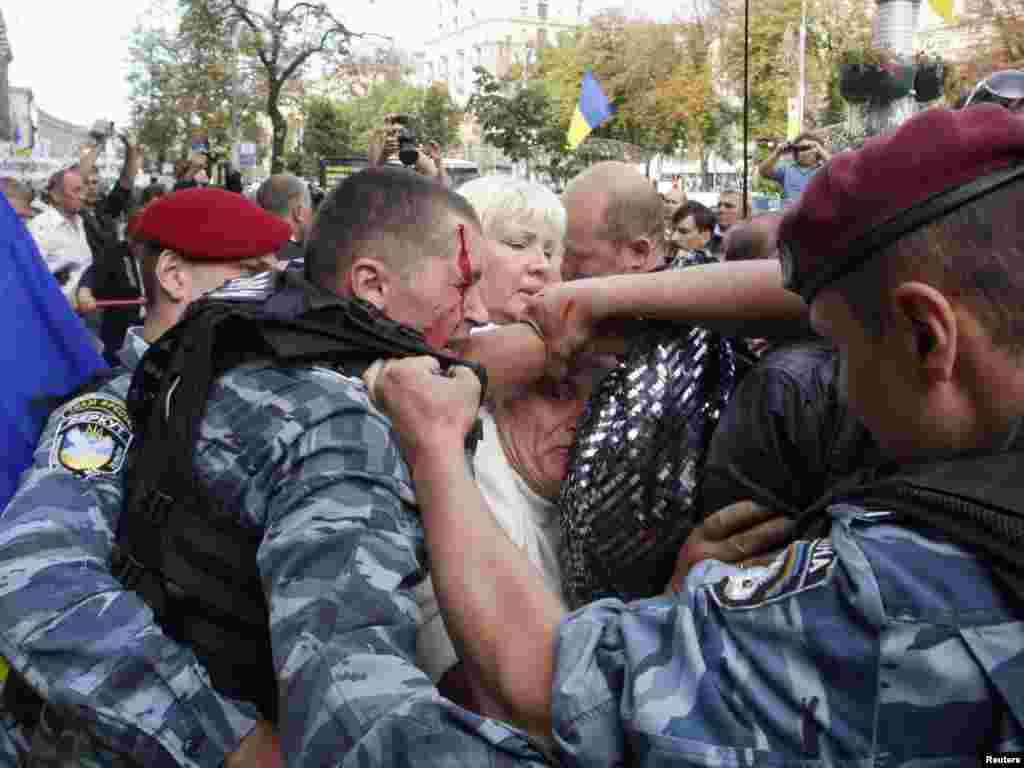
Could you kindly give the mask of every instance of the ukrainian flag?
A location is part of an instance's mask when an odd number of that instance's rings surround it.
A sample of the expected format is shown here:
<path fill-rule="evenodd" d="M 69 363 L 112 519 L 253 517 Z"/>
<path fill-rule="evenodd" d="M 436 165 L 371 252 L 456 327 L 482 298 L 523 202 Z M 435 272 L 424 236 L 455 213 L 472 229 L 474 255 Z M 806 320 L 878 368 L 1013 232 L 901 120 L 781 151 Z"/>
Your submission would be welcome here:
<path fill-rule="evenodd" d="M 943 19 L 947 24 L 951 24 L 955 21 L 954 8 L 954 0 L 929 0 L 929 4 L 933 11 Z"/>
<path fill-rule="evenodd" d="M 578 145 L 584 141 L 591 131 L 603 124 L 612 115 L 612 109 L 610 103 L 590 70 L 586 70 L 581 86 L 580 97 L 567 134 L 567 141 L 571 149 L 575 149 Z"/>

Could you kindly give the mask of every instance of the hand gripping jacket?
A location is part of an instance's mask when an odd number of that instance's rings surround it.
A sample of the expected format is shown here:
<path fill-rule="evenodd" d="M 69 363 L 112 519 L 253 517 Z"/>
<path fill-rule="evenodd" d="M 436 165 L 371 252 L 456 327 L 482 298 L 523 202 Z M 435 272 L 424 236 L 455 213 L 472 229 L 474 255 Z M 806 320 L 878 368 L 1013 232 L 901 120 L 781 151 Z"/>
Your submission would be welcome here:
<path fill-rule="evenodd" d="M 127 509 L 119 524 L 114 572 L 125 586 L 138 592 L 151 607 L 165 631 L 194 650 L 220 692 L 255 703 L 267 719 L 276 720 L 277 693 L 271 653 L 268 613 L 257 565 L 258 533 L 244 528 L 201 486 L 192 464 L 207 396 L 217 377 L 237 365 L 256 360 L 271 360 L 282 366 L 313 364 L 331 366 L 349 375 L 358 375 L 376 359 L 430 354 L 446 365 L 468 364 L 486 385 L 484 369 L 435 352 L 415 331 L 389 320 L 367 303 L 337 296 L 308 282 L 296 271 L 232 281 L 191 307 L 185 319 L 152 346 L 136 370 L 127 401 L 137 430 L 126 480 Z"/>

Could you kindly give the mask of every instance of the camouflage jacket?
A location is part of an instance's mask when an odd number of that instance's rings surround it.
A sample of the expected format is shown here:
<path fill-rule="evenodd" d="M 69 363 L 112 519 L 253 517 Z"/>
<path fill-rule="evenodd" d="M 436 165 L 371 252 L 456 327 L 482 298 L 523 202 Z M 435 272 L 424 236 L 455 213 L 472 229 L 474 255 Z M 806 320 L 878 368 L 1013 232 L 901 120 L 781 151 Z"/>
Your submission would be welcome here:
<path fill-rule="evenodd" d="M 1021 610 L 994 583 L 984 563 L 941 538 L 892 524 L 887 513 L 872 513 L 847 505 L 836 505 L 829 539 L 795 542 L 768 567 L 741 570 L 708 560 L 692 571 L 679 594 L 632 603 L 604 600 L 579 610 L 563 622 L 558 639 L 554 691 L 555 736 L 568 766 L 644 765 L 847 765 L 971 764 L 986 750 L 1021 750 L 1024 746 L 1024 629 Z"/>
<path fill-rule="evenodd" d="M 121 766 L 127 757 L 142 765 L 219 766 L 253 727 L 257 713 L 252 705 L 227 699 L 215 691 L 194 655 L 161 632 L 148 608 L 136 594 L 123 589 L 110 573 L 109 560 L 123 499 L 121 472 L 131 433 L 123 403 L 132 374 L 123 373 L 92 394 L 77 398 L 53 413 L 42 434 L 32 466 L 22 478 L 17 494 L 0 519 L 0 614 L 8 618 L 0 624 L 0 651 L 54 707 L 71 707 L 89 725 L 97 740 L 117 748 L 124 758 L 97 747 L 76 759 L 104 766 Z M 0 764 L 21 765 L 16 755 L 27 751 L 31 737 L 9 713 L 0 713 Z M 147 348 L 137 329 L 130 329 L 120 357 L 131 371 Z M 92 454 L 73 455 L 91 429 L 98 438 Z"/>
<path fill-rule="evenodd" d="M 440 697 L 427 675 L 414 665 L 419 612 L 413 589 L 426 576 L 424 540 L 408 473 L 388 421 L 370 404 L 362 382 L 320 367 L 279 368 L 257 363 L 239 366 L 221 377 L 211 391 L 196 451 L 196 472 L 225 508 L 237 510 L 240 523 L 262 533 L 258 562 L 269 604 L 274 662 L 279 684 L 281 745 L 287 765 L 391 765 L 396 753 L 417 764 L 480 766 L 545 764 L 524 735 L 509 726 L 477 717 Z M 76 704 L 95 719 L 106 740 L 147 766 L 198 763 L 207 751 L 216 765 L 238 724 L 224 709 L 216 720 L 197 711 L 214 692 L 199 685 L 202 671 L 154 627 L 151 612 L 109 576 L 107 560 L 122 499 L 120 449 L 130 435 L 121 424 L 104 422 L 107 453 L 96 457 L 68 439 L 73 420 L 121 413 L 127 380 L 117 380 L 103 390 L 103 403 L 72 402 L 52 416 L 36 455 L 36 461 L 0 526 L 0 614 L 21 618 L 0 628 L 0 650 L 47 696 Z M 81 500 L 82 479 L 90 486 L 92 502 Z M 128 708 L 137 722 L 119 717 Z"/>

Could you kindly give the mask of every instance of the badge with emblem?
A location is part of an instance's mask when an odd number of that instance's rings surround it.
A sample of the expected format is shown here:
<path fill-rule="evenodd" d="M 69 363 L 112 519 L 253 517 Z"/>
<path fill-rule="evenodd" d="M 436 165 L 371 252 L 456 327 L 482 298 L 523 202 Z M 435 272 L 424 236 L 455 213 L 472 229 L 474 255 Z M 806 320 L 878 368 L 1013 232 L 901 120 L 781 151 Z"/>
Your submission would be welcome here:
<path fill-rule="evenodd" d="M 90 394 L 76 398 L 65 406 L 51 448 L 49 463 L 51 468 L 61 467 L 84 477 L 100 474 L 114 475 L 122 468 L 133 436 L 128 411 L 121 401 L 104 395 Z"/>
<path fill-rule="evenodd" d="M 829 539 L 795 542 L 766 567 L 745 569 L 736 575 L 725 578 L 712 587 L 712 593 L 716 601 L 721 607 L 729 609 L 742 609 L 753 608 L 785 598 L 826 583 L 834 568 L 835 552 Z"/>

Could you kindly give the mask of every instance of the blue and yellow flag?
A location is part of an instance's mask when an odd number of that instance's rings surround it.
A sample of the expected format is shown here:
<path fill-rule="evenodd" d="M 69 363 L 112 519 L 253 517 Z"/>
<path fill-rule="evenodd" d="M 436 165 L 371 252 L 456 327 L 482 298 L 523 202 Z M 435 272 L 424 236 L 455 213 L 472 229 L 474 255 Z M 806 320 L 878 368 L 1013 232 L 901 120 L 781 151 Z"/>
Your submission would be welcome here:
<path fill-rule="evenodd" d="M 947 24 L 951 24 L 955 21 L 954 4 L 954 0 L 929 0 L 929 5 L 934 12 L 944 20 Z"/>
<path fill-rule="evenodd" d="M 609 101 L 589 69 L 584 75 L 581 87 L 580 97 L 567 134 L 567 141 L 570 148 L 574 149 L 585 140 L 589 133 L 605 122 L 611 115 L 613 111 Z"/>
<path fill-rule="evenodd" d="M 0 194 L 0 283 L 4 288 L 4 297 L 0 305 L 0 370 L 4 371 L 0 384 L 0 432 L 3 448 L 0 452 L 0 513 L 6 507 L 16 487 L 19 476 L 29 465 L 48 412 L 45 399 L 66 395 L 80 386 L 105 365 L 83 324 L 73 312 L 55 280 L 46 267 L 31 236 L 4 197 Z"/>

